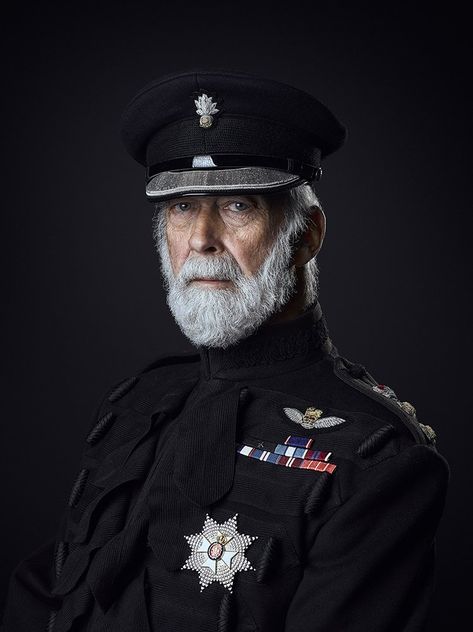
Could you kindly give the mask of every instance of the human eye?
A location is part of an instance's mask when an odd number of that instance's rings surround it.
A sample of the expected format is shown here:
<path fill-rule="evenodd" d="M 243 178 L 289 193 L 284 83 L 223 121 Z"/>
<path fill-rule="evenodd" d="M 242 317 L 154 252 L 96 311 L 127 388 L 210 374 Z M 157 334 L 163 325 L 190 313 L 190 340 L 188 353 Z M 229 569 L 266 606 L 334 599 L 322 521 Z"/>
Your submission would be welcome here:
<path fill-rule="evenodd" d="M 248 203 L 241 200 L 231 200 L 226 203 L 224 207 L 225 208 L 237 213 L 242 213 L 247 211 L 251 209 L 252 205 Z"/>
<path fill-rule="evenodd" d="M 180 201 L 172 203 L 169 206 L 169 210 L 172 212 L 182 213 L 188 210 L 192 207 L 192 203 L 185 201 Z"/>

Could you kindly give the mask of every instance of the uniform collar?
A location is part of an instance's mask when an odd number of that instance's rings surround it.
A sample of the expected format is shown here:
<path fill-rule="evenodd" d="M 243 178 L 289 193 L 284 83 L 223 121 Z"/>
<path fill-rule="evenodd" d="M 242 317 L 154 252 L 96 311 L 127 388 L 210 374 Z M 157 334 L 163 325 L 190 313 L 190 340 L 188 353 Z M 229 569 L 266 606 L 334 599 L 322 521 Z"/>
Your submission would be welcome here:
<path fill-rule="evenodd" d="M 302 315 L 288 321 L 272 324 L 264 324 L 248 337 L 237 344 L 225 349 L 201 346 L 197 347 L 201 361 L 201 378 L 207 380 L 215 378 L 230 379 L 243 379 L 248 376 L 261 377 L 294 369 L 318 361 L 331 352 L 333 347 L 329 337 L 327 325 L 319 302 L 315 301 Z"/>

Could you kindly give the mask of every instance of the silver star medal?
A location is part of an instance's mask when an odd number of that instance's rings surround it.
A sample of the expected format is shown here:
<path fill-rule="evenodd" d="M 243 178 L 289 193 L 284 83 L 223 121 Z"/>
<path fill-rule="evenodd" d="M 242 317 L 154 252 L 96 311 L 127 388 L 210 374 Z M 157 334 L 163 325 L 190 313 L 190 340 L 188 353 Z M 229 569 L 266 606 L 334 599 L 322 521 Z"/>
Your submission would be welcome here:
<path fill-rule="evenodd" d="M 201 533 L 185 536 L 192 550 L 191 554 L 181 569 L 196 570 L 199 574 L 199 582 L 201 591 L 214 581 L 219 582 L 232 592 L 234 576 L 238 571 L 255 570 L 244 554 L 245 549 L 259 536 L 251 536 L 238 533 L 236 521 L 238 514 L 221 524 L 216 522 L 207 514 Z"/>
<path fill-rule="evenodd" d="M 217 104 L 213 102 L 211 97 L 204 93 L 196 98 L 194 101 L 196 108 L 196 113 L 200 115 L 199 124 L 202 128 L 207 128 L 211 127 L 213 122 L 213 118 L 212 114 L 216 114 L 219 111 L 216 106 Z"/>
<path fill-rule="evenodd" d="M 345 419 L 332 416 L 328 417 L 320 417 L 324 414 L 322 410 L 312 407 L 307 408 L 304 414 L 296 408 L 285 407 L 283 410 L 290 419 L 296 423 L 307 429 L 332 427 L 346 422 Z"/>

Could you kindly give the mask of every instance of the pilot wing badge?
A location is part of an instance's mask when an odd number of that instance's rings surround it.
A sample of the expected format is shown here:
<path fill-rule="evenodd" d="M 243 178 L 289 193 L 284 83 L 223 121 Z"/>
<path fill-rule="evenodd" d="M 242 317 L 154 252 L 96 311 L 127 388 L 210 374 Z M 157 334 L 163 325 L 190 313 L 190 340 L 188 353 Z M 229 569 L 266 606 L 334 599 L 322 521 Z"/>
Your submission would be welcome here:
<path fill-rule="evenodd" d="M 345 419 L 333 416 L 323 417 L 323 411 L 314 407 L 308 407 L 304 413 L 295 408 L 285 407 L 283 410 L 289 419 L 307 429 L 314 429 L 331 427 L 346 423 Z"/>
<path fill-rule="evenodd" d="M 244 554 L 245 549 L 258 537 L 240 534 L 237 529 L 237 514 L 220 525 L 207 514 L 201 533 L 185 536 L 192 550 L 189 557 L 181 569 L 188 569 L 198 571 L 201 591 L 214 581 L 219 582 L 232 592 L 234 576 L 238 571 L 255 570 Z"/>

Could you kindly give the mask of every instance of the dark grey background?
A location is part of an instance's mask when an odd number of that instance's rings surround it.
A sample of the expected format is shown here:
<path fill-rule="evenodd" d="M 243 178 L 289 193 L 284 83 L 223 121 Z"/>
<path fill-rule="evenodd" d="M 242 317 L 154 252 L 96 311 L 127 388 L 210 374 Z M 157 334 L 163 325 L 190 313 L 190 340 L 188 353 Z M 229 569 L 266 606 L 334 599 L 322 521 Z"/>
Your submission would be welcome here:
<path fill-rule="evenodd" d="M 158 75 L 207 65 L 263 74 L 311 91 L 334 110 L 349 129 L 347 145 L 327 160 L 319 191 L 327 219 L 327 237 L 320 256 L 321 300 L 334 342 L 342 354 L 365 365 L 371 373 L 417 407 L 419 419 L 437 429 L 439 449 L 451 463 L 452 475 L 449 499 L 438 537 L 438 580 L 429 630 L 452 629 L 470 609 L 467 566 L 471 548 L 467 518 L 471 503 L 470 327 L 471 183 L 471 54 L 467 18 L 452 2 L 435 12 L 428 4 L 369 5 L 316 2 L 287 3 L 203 4 L 117 2 L 59 8 L 51 3 L 24 4 L 3 14 L 2 55 L 3 62 L 2 279 L 2 544 L 1 577 L 3 589 L 13 566 L 55 532 L 74 478 L 91 415 L 105 388 L 134 373 L 160 354 L 191 349 L 168 314 L 151 233 L 152 206 L 144 199 L 144 174 L 122 149 L 118 133 L 120 112 L 137 90 Z"/>

